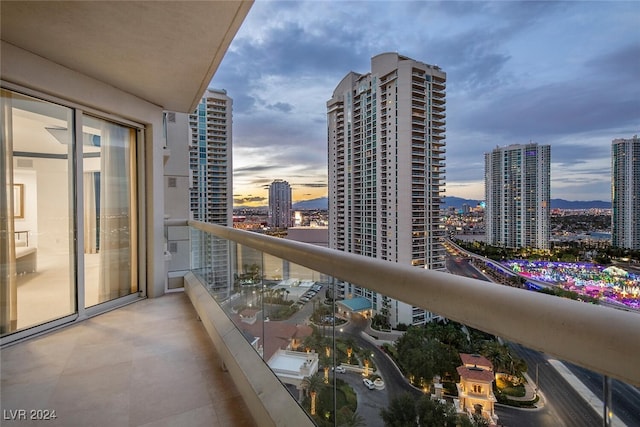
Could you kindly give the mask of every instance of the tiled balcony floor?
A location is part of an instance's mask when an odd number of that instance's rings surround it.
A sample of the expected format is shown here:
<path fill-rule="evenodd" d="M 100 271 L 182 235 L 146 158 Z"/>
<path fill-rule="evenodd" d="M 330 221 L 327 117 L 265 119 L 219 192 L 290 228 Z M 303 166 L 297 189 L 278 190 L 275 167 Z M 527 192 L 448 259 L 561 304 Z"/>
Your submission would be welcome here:
<path fill-rule="evenodd" d="M 1 364 L 0 406 L 2 410 L 0 425 L 100 426 L 255 426 L 254 422 L 229 375 L 221 369 L 220 360 L 186 295 L 178 293 L 138 302 L 43 336 L 4 349 L 0 352 Z M 10 420 L 23 408 L 28 419 L 30 410 L 43 409 L 55 411 L 57 418 L 50 421 Z"/>

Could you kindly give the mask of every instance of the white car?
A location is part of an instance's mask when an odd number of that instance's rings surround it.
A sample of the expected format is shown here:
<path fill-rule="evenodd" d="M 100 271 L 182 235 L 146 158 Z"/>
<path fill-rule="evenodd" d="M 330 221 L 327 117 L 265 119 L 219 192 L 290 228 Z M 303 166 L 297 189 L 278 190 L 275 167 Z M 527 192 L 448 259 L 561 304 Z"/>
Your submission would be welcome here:
<path fill-rule="evenodd" d="M 363 381 L 364 385 L 369 389 L 371 390 L 375 389 L 375 387 L 374 383 L 370 380 L 366 378 L 364 378 Z"/>
<path fill-rule="evenodd" d="M 346 373 L 346 369 L 342 366 L 338 366 L 334 368 L 335 372 L 340 373 Z"/>

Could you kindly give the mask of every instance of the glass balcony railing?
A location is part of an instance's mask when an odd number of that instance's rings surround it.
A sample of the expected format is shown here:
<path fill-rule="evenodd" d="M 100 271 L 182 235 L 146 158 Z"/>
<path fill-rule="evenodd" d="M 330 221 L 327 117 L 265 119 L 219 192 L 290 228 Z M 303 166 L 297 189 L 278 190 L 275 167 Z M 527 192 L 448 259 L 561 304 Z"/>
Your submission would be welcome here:
<path fill-rule="evenodd" d="M 510 408 L 540 405 L 540 398 L 552 403 L 561 424 L 567 420 L 584 425 L 637 425 L 640 415 L 637 410 L 640 399 L 640 372 L 635 355 L 640 354 L 640 314 L 601 307 L 446 273 L 405 266 L 279 238 L 194 221 L 169 223 L 169 228 L 188 230 L 191 251 L 189 272 L 185 278 L 185 288 L 249 406 L 255 418 L 268 417 L 277 425 L 341 425 L 383 426 L 403 399 L 411 399 L 417 409 L 427 407 L 435 413 L 447 407 L 462 425 L 473 425 L 481 418 L 492 424 L 518 425 L 523 416 L 531 426 L 550 414 L 539 411 L 515 411 Z M 560 396 L 578 396 L 567 409 L 553 399 Z M 415 319 L 434 320 L 423 327 L 405 327 Z"/>

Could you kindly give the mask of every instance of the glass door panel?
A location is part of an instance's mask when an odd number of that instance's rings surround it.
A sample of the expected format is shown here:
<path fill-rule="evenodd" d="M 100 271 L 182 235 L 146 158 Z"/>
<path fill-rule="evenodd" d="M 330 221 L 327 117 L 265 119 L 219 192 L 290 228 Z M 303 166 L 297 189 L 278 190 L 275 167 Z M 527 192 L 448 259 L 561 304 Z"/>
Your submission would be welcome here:
<path fill-rule="evenodd" d="M 135 176 L 136 129 L 90 116 L 83 116 L 83 193 L 85 285 L 85 305 L 88 307 L 138 292 L 137 271 L 137 200 Z"/>
<path fill-rule="evenodd" d="M 2 121 L 2 142 L 0 206 L 0 262 L 2 269 L 0 288 L 2 297 L 0 327 L 3 335 L 38 325 L 76 312 L 73 224 L 72 175 L 73 149 L 73 110 L 65 107 L 2 89 L 1 99 Z"/>

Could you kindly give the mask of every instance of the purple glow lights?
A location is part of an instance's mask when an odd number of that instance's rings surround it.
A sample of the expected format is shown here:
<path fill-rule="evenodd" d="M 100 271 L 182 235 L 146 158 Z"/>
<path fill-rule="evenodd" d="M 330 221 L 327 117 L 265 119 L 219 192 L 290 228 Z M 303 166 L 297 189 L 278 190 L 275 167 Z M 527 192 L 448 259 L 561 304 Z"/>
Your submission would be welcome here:
<path fill-rule="evenodd" d="M 542 282 L 546 282 L 576 293 L 612 303 L 617 303 L 636 310 L 640 310 L 640 276 L 616 267 L 606 267 L 598 264 L 554 262 L 547 261 L 511 260 L 503 264 L 513 272 L 527 278 Z"/>

